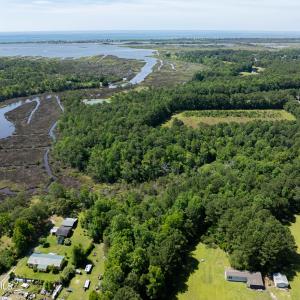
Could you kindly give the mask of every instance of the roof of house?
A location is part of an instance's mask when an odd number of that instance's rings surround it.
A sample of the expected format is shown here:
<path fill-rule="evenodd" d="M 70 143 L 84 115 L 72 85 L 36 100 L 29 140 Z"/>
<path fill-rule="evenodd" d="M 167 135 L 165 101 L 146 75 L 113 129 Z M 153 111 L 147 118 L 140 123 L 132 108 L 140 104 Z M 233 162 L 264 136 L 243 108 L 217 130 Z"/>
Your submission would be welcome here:
<path fill-rule="evenodd" d="M 273 275 L 273 279 L 275 284 L 279 283 L 283 283 L 287 285 L 289 284 L 288 280 L 286 276 L 280 273 L 274 273 Z"/>
<path fill-rule="evenodd" d="M 34 253 L 29 257 L 28 262 L 28 264 L 33 265 L 37 265 L 38 268 L 42 270 L 43 270 L 49 266 L 53 266 L 60 267 L 64 259 L 64 256 L 62 256 L 51 254 Z"/>
<path fill-rule="evenodd" d="M 239 277 L 243 277 L 248 278 L 248 277 L 250 274 L 250 272 L 246 271 L 240 271 L 233 269 L 226 269 L 225 272 L 226 276 Z"/>
<path fill-rule="evenodd" d="M 252 272 L 246 271 L 241 271 L 233 269 L 226 269 L 225 272 L 226 276 L 238 277 L 247 279 L 247 284 L 253 286 L 264 286 L 262 276 L 260 272 L 250 273 Z"/>
<path fill-rule="evenodd" d="M 67 237 L 69 236 L 72 229 L 73 228 L 69 227 L 62 226 L 57 230 L 56 235 L 58 236 Z"/>
<path fill-rule="evenodd" d="M 76 224 L 78 219 L 74 218 L 68 218 L 64 219 L 64 220 L 62 224 L 62 226 L 68 227 L 72 227 Z"/>
<path fill-rule="evenodd" d="M 254 273 L 250 273 L 250 275 L 248 277 L 247 284 L 251 286 L 264 286 L 264 285 L 261 273 L 260 272 L 256 272 Z"/>

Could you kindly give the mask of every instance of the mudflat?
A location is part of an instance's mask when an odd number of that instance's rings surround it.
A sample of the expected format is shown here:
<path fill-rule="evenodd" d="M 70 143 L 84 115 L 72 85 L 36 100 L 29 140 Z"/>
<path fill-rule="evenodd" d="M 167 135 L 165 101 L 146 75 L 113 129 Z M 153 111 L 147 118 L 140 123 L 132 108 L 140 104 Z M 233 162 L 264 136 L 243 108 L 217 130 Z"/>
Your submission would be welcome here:
<path fill-rule="evenodd" d="M 54 96 L 51 97 L 44 95 L 40 97 L 40 105 L 33 115 L 30 124 L 27 123 L 30 115 L 36 106 L 36 103 L 27 103 L 6 114 L 8 120 L 14 123 L 16 129 L 13 136 L 0 140 L 0 182 L 5 182 L 6 188 L 10 189 L 13 185 L 13 191 L 17 186 L 21 189 L 30 190 L 45 186 L 49 182 L 49 178 L 45 170 L 43 158 L 46 151 L 51 144 L 51 139 L 49 135 L 49 130 L 56 121 L 61 113 L 61 110 Z"/>

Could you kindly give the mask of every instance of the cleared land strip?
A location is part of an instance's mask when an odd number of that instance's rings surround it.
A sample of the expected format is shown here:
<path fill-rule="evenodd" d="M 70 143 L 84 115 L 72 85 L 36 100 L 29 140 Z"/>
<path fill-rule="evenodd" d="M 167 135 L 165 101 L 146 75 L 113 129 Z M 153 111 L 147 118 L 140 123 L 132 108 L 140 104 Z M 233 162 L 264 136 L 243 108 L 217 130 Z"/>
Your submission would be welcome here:
<path fill-rule="evenodd" d="M 293 115 L 288 112 L 284 110 L 204 110 L 200 111 L 186 111 L 173 115 L 171 119 L 162 126 L 170 127 L 175 119 L 182 121 L 186 125 L 195 128 L 202 124 L 210 125 L 214 125 L 222 123 L 245 123 L 257 121 L 267 121 L 271 122 L 282 121 L 295 121 L 296 119 Z"/>

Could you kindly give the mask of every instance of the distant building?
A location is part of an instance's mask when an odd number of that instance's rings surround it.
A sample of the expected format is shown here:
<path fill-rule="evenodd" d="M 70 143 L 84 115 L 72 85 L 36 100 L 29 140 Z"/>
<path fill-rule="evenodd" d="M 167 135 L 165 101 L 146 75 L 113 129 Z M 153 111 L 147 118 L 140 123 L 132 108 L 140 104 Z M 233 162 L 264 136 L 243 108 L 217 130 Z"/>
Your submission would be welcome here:
<path fill-rule="evenodd" d="M 281 288 L 289 288 L 289 284 L 288 280 L 286 276 L 280 273 L 274 273 L 273 276 L 273 280 L 276 287 Z"/>
<path fill-rule="evenodd" d="M 225 272 L 225 279 L 229 281 L 236 282 L 242 282 L 246 283 L 249 288 L 254 289 L 264 289 L 264 285 L 261 273 L 259 272 L 252 273 L 247 271 L 240 271 L 232 269 L 226 269 Z"/>
<path fill-rule="evenodd" d="M 51 254 L 33 253 L 29 258 L 27 264 L 28 266 L 32 268 L 36 267 L 39 271 L 43 271 L 45 272 L 47 271 L 49 267 L 54 267 L 61 271 L 64 261 L 64 256 L 61 256 L 53 254 Z"/>
<path fill-rule="evenodd" d="M 75 228 L 77 224 L 78 220 L 79 219 L 73 218 L 68 218 L 64 219 L 64 220 L 62 224 L 63 227 L 68 227 Z"/>

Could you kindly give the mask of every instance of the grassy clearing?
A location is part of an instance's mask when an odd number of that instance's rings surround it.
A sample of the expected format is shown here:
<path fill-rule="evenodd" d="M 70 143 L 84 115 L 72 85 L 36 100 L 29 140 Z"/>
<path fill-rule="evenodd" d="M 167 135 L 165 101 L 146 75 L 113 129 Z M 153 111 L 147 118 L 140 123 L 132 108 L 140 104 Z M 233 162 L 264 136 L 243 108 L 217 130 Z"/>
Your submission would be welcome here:
<path fill-rule="evenodd" d="M 253 72 L 241 72 L 240 75 L 245 76 L 250 76 L 257 75 L 262 72 L 265 71 L 265 68 L 253 66 L 255 67 L 253 68 L 257 70 Z"/>
<path fill-rule="evenodd" d="M 13 246 L 12 240 L 11 238 L 6 236 L 2 236 L 0 239 L 0 251 L 5 249 L 10 248 Z"/>
<path fill-rule="evenodd" d="M 169 127 L 173 124 L 172 123 L 175 118 L 182 121 L 185 125 L 193 128 L 197 128 L 200 124 L 215 125 L 221 123 L 246 123 L 255 121 L 259 120 L 264 121 L 292 121 L 296 120 L 293 115 L 284 110 L 204 110 L 202 111 L 186 111 L 173 115 L 171 119 L 166 123 L 162 126 Z"/>
<path fill-rule="evenodd" d="M 50 246 L 46 248 L 39 246 L 34 249 L 35 252 L 48 253 L 55 253 L 59 255 L 63 255 L 68 260 L 68 264 L 70 264 L 72 254 L 72 250 L 75 245 L 82 244 L 85 249 L 88 248 L 92 241 L 87 235 L 85 231 L 79 223 L 73 234 L 71 238 L 71 242 L 72 242 L 71 246 L 59 245 L 57 243 L 57 237 L 50 235 L 46 238 Z M 45 273 L 39 272 L 35 272 L 30 268 L 27 267 L 27 263 L 28 257 L 24 257 L 26 258 L 21 259 L 17 265 L 17 268 L 15 272 L 18 276 L 40 280 L 51 281 L 55 281 L 59 279 L 60 274 Z M 56 226 L 60 226 L 63 220 L 61 217 L 55 216 L 51 218 L 55 225 Z"/>
<path fill-rule="evenodd" d="M 25 185 L 18 184 L 8 180 L 0 180 L 0 189 L 4 189 L 7 188 L 13 191 L 20 191 L 24 190 L 25 186 Z"/>
<path fill-rule="evenodd" d="M 293 279 L 290 283 L 291 287 L 291 292 L 290 290 L 291 298 L 292 300 L 296 300 L 300 299 L 300 261 L 299 259 L 299 264 L 297 269 L 299 270 L 296 274 Z M 296 222 L 292 224 L 290 228 L 293 235 L 295 239 L 298 249 L 297 251 L 300 258 L 300 216 L 297 216 L 296 221 Z"/>
<path fill-rule="evenodd" d="M 158 62 L 153 71 L 140 86 L 145 87 L 158 87 L 173 86 L 177 84 L 181 84 L 185 82 L 190 81 L 195 73 L 200 71 L 206 68 L 202 65 L 193 63 L 170 59 L 166 59 L 162 56 L 158 56 Z M 161 64 L 160 59 L 162 62 Z"/>
<path fill-rule="evenodd" d="M 278 289 L 273 287 L 269 288 L 268 289 L 276 296 L 278 300 L 299 300 L 300 298 L 300 258 L 299 258 L 297 262 L 296 263 L 296 268 L 294 268 L 299 270 L 293 277 L 294 278 L 288 278 L 290 283 L 290 290 L 288 291 Z M 295 239 L 298 249 L 297 251 L 300 257 L 300 215 L 296 217 L 296 222 L 291 225 L 290 229 Z"/>
<path fill-rule="evenodd" d="M 101 245 L 96 245 L 94 249 L 88 258 L 94 265 L 94 267 L 91 274 L 85 274 L 83 271 L 82 275 L 76 275 L 72 280 L 69 286 L 70 289 L 72 289 L 72 292 L 68 292 L 65 288 L 60 295 L 61 298 L 71 300 L 84 300 L 88 299 L 88 297 L 91 291 L 94 290 L 99 283 L 98 276 L 104 273 L 104 257 L 103 244 L 99 244 Z M 90 279 L 91 283 L 89 290 L 85 292 L 83 288 L 86 279 Z"/>
<path fill-rule="evenodd" d="M 193 253 L 193 257 L 198 261 L 198 268 L 190 276 L 187 282 L 187 288 L 186 292 L 182 293 L 177 296 L 177 299 L 182 300 L 267 300 L 271 299 L 267 291 L 261 292 L 249 290 L 244 283 L 233 283 L 229 282 L 224 279 L 224 272 L 226 267 L 230 266 L 228 258 L 226 254 L 222 250 L 209 248 L 200 243 Z M 201 259 L 206 260 L 201 263 Z"/>

